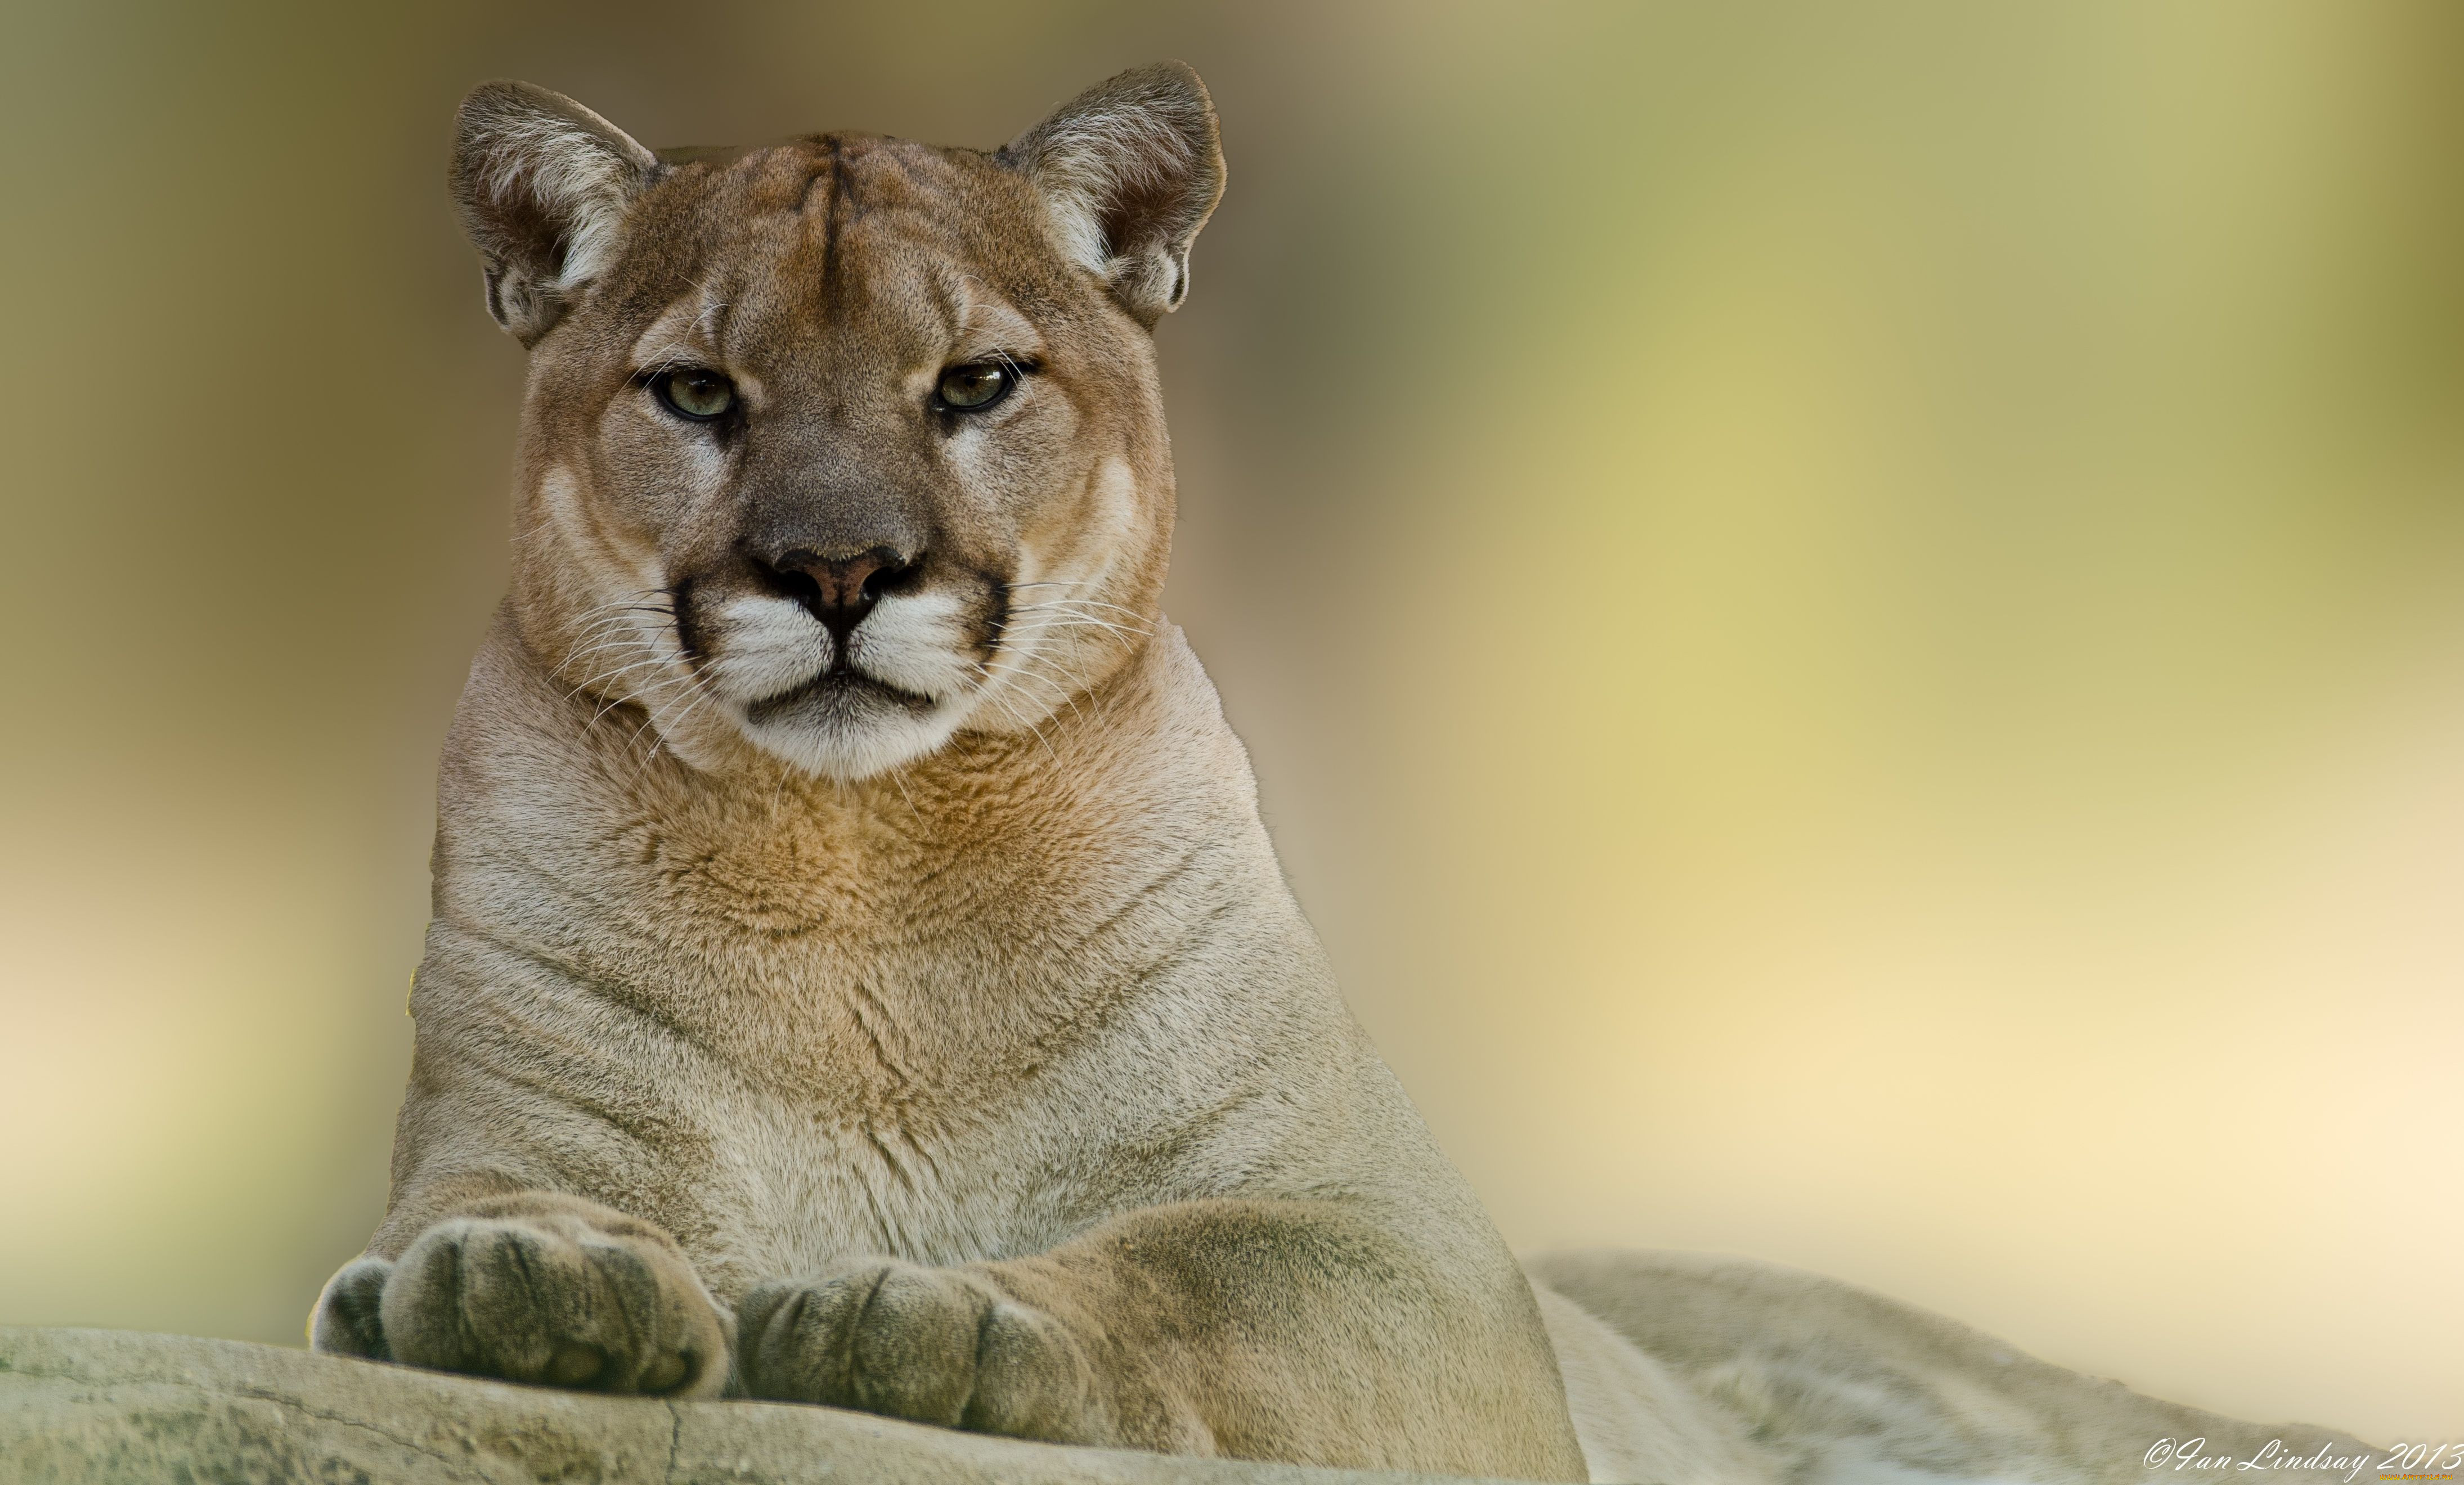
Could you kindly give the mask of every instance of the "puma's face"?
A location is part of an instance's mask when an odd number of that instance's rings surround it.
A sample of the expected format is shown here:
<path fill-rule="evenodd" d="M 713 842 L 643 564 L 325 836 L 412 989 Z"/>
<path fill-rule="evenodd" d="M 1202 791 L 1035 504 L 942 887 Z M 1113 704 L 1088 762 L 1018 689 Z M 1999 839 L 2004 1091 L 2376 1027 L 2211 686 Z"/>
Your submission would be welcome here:
<path fill-rule="evenodd" d="M 1187 248 L 1221 188 L 1211 114 L 1193 76 L 1161 67 L 1124 75 L 993 155 L 869 137 L 824 136 L 718 163 L 663 164 L 577 104 L 519 85 L 490 85 L 466 103 L 456 180 L 498 318 L 533 346 L 516 594 L 525 634 L 578 689 L 643 711 L 661 739 L 688 757 L 718 728 L 814 774 L 859 779 L 933 751 L 961 729 L 1027 730 L 1122 663 L 1151 625 L 1170 530 L 1171 482 L 1148 328 L 1185 287 Z"/>
<path fill-rule="evenodd" d="M 571 683 L 638 699 L 676 741 L 697 718 L 726 721 L 765 750 L 818 774 L 861 777 L 936 748 L 968 720 L 1030 725 L 1117 659 L 1152 606 L 1168 508 L 1146 332 L 1043 242 L 1032 187 L 998 164 L 890 141 L 839 140 L 771 150 L 731 167 L 687 166 L 652 187 L 628 214 L 628 243 L 593 296 L 543 340 L 535 416 L 551 447 L 535 495 L 539 557 L 590 578 L 559 613 L 574 644 Z"/>

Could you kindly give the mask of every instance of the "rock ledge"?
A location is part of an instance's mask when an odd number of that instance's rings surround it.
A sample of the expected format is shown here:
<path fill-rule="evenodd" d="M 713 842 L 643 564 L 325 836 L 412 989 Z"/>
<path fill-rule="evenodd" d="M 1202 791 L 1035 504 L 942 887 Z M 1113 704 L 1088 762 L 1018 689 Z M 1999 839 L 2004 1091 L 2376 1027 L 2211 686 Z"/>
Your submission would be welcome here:
<path fill-rule="evenodd" d="M 778 1485 L 859 1481 L 870 1485 L 1035 1485 L 1065 1481 L 1158 1485 L 1401 1485 L 1419 1476 L 1320 1470 L 1042 1445 L 957 1432 L 834 1409 L 766 1404 L 606 1398 L 494 1383 L 255 1344 L 113 1331 L 0 1327 L 0 1480 L 9 1485 L 87 1485 L 91 1482 L 192 1482 L 196 1485 Z"/>

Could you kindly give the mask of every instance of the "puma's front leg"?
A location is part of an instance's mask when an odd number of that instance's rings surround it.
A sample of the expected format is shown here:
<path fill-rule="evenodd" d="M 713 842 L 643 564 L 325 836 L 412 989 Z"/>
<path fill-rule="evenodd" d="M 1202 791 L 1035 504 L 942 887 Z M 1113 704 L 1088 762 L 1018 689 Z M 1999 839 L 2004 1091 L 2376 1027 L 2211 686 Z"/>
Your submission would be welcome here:
<path fill-rule="evenodd" d="M 1586 1477 L 1554 1363 L 1527 1284 L 1505 1256 L 1460 1237 L 1420 1243 L 1340 1202 L 1209 1201 L 1129 1212 L 1045 1255 L 941 1270 L 872 1259 L 825 1274 L 758 1285 L 738 1306 L 739 1377 L 753 1396 L 857 1408 L 928 1422 L 1052 1440 L 1306 1463 L 1533 1478 Z"/>
<path fill-rule="evenodd" d="M 314 1348 L 437 1369 L 607 1392 L 715 1397 L 729 1380 L 732 1326 L 668 1234 L 651 1224 L 575 1197 L 535 1190 L 473 1201 L 426 1228 L 393 1259 L 363 1256 L 336 1274 L 320 1298 L 311 1332 Z"/>

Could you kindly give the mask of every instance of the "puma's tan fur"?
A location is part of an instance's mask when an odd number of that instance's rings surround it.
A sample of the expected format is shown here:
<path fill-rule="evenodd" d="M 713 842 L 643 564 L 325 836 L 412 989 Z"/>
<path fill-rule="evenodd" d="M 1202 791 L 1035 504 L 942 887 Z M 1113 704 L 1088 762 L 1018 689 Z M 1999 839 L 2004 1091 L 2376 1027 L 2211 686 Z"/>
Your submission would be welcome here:
<path fill-rule="evenodd" d="M 1196 658 L 1158 610 L 1174 495 L 1150 327 L 1186 293 L 1190 248 L 1222 184 L 1213 111 L 1194 74 L 1165 65 L 1115 77 L 994 154 L 836 134 L 732 157 L 663 161 L 579 104 L 519 84 L 489 84 L 465 103 L 453 182 L 497 318 L 530 347 L 514 586 L 473 668 L 441 769 L 434 918 L 412 1000 L 418 1033 L 384 1226 L 319 1300 L 319 1348 L 603 1390 L 803 1399 L 1022 1436 L 1249 1457 L 1537 1478 L 1797 1479 L 1838 1435 L 1908 1469 L 2030 1474 L 1995 1375 L 1945 1383 L 1942 1426 L 1864 1429 L 1841 1388 L 1798 1384 L 1818 1362 L 1893 1397 L 1931 1373 L 1892 1347 L 1930 1323 L 1881 1309 L 1824 1362 L 1788 1349 L 1833 1290 L 1737 1308 L 1770 1346 L 1707 1321 L 1665 1334 L 1652 1293 L 1705 1315 L 1691 1270 L 1567 1262 L 1529 1281 L 1341 1003 L 1261 825 L 1249 766 Z M 951 404 L 944 373 L 970 366 L 1007 392 L 979 408 Z M 682 411 L 675 376 L 725 378 L 724 414 Z"/>

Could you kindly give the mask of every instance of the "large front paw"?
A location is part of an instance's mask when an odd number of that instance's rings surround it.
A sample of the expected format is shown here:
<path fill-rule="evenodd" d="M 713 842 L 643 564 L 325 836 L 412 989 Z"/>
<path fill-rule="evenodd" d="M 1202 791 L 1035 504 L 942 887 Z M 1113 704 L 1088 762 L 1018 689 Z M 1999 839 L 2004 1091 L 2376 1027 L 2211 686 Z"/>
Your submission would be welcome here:
<path fill-rule="evenodd" d="M 1098 1395 L 1095 1373 L 1083 1346 L 1050 1315 L 1012 1299 L 977 1274 L 877 1260 L 820 1278 L 772 1281 L 753 1289 L 738 1305 L 739 1376 L 753 1397 L 840 1406 L 938 1425 L 1053 1441 L 1090 1444 L 1114 1443 L 1116 1430 Z"/>
<path fill-rule="evenodd" d="M 343 1270 L 330 1286 L 318 1323 L 319 1348 L 353 1351 L 417 1366 L 605 1392 L 715 1396 L 728 1379 L 730 1348 L 727 1322 L 681 1256 L 649 1236 L 608 1233 L 575 1214 L 449 1218 L 421 1234 L 395 1263 L 363 1258 Z"/>

